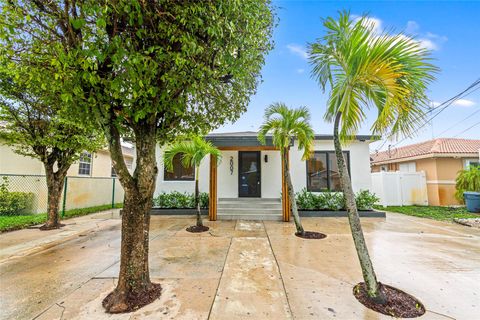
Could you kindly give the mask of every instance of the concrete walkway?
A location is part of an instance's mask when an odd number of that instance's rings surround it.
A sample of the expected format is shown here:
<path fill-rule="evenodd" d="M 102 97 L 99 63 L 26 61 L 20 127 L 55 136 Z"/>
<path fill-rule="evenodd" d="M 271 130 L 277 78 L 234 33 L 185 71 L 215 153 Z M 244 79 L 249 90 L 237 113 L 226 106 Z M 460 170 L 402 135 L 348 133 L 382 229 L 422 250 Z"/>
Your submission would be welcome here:
<path fill-rule="evenodd" d="M 306 240 L 295 237 L 293 224 L 278 222 L 225 221 L 207 222 L 212 230 L 202 234 L 191 234 L 183 230 L 194 220 L 175 217 L 152 216 L 150 254 L 151 278 L 162 285 L 162 295 L 159 300 L 131 314 L 113 315 L 105 314 L 101 306 L 102 299 L 114 288 L 119 267 L 120 221 L 112 214 L 94 216 L 96 229 L 81 235 L 64 237 L 64 241 L 36 251 L 28 250 L 12 255 L 12 244 L 15 238 L 43 242 L 14 232 L 0 235 L 0 256 L 4 257 L 0 265 L 0 319 L 287 319 L 389 319 L 362 306 L 352 295 L 352 287 L 362 279 L 346 218 L 303 218 L 305 229 L 320 231 L 329 235 L 325 240 Z M 429 311 L 421 319 L 476 319 L 480 313 L 479 293 L 480 273 L 480 230 L 452 224 L 388 213 L 387 219 L 365 218 L 362 222 L 378 278 L 383 282 L 404 290 L 420 299 Z M 18 248 L 25 248 L 19 241 Z"/>

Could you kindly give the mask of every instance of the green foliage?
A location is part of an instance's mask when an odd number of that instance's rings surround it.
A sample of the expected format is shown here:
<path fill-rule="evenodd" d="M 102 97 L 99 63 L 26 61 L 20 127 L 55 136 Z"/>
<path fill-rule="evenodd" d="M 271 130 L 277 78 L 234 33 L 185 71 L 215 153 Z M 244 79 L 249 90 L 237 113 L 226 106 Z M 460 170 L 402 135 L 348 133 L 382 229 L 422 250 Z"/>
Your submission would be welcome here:
<path fill-rule="evenodd" d="M 178 208 L 184 209 L 187 208 L 195 208 L 195 197 L 193 193 L 183 193 L 176 191 L 168 193 L 162 193 L 157 196 L 154 200 L 154 207 L 171 209 Z M 205 192 L 199 193 L 200 208 L 208 208 L 209 200 L 209 194 Z"/>
<path fill-rule="evenodd" d="M 173 159 L 178 154 L 182 154 L 182 163 L 184 167 L 197 167 L 196 171 L 197 175 L 202 161 L 206 156 L 211 155 L 220 160 L 222 156 L 221 151 L 217 148 L 209 141 L 205 141 L 203 137 L 197 136 L 193 136 L 191 139 L 178 141 L 167 147 L 164 154 L 164 161 L 165 165 L 168 170 L 173 170 Z"/>
<path fill-rule="evenodd" d="M 296 193 L 296 198 L 297 204 L 300 210 L 327 210 L 332 211 L 345 210 L 345 198 L 342 192 L 329 192 L 313 193 L 304 188 L 300 192 Z M 355 197 L 358 210 L 372 210 L 374 204 L 379 201 L 379 198 L 374 194 L 366 190 L 360 190 Z"/>
<path fill-rule="evenodd" d="M 0 215 L 4 215 L 11 216 L 20 214 L 24 213 L 30 209 L 32 204 L 33 198 L 33 193 L 17 192 L 12 192 L 8 190 L 8 181 L 4 176 L 3 182 L 0 182 Z"/>
<path fill-rule="evenodd" d="M 333 121 L 337 115 L 341 113 L 340 126 L 341 124 L 340 136 L 344 141 L 356 133 L 366 117 L 366 108 L 375 107 L 378 115 L 372 126 L 373 134 L 386 134 L 390 136 L 412 133 L 423 120 L 424 112 L 429 105 L 429 100 L 426 94 L 427 85 L 434 79 L 433 74 L 439 70 L 430 63 L 431 59 L 429 50 L 423 48 L 419 42 L 403 34 L 377 33 L 366 16 L 356 20 L 347 12 L 341 12 L 336 20 L 331 17 L 324 20 L 323 24 L 326 30 L 325 35 L 309 46 L 309 58 L 313 68 L 312 73 L 324 91 L 328 85 L 331 89 L 324 118 L 328 121 Z"/>
<path fill-rule="evenodd" d="M 465 201 L 464 200 L 463 192 L 469 191 L 480 192 L 480 168 L 476 166 L 469 166 L 469 168 L 459 171 L 458 175 L 456 179 L 456 188 L 455 197 L 461 202 Z"/>
<path fill-rule="evenodd" d="M 47 218 L 47 214 L 35 214 L 33 215 L 27 215 L 5 216 L 0 216 L 0 232 L 12 231 L 22 229 L 30 226 L 35 225 L 41 224 L 45 222 Z M 111 205 L 103 205 L 99 206 L 77 209 L 67 210 L 65 213 L 64 219 L 72 218 L 111 209 Z M 120 208 L 124 205 L 120 203 L 115 204 L 115 208 Z"/>
<path fill-rule="evenodd" d="M 434 219 L 435 220 L 441 220 L 450 221 L 456 218 L 478 218 L 478 215 L 468 212 L 466 208 L 458 207 L 451 207 L 429 206 L 389 206 L 387 207 L 378 207 L 378 209 L 383 210 L 400 213 L 407 215 L 418 217 Z"/>
<path fill-rule="evenodd" d="M 302 107 L 294 109 L 289 109 L 284 103 L 274 103 L 265 110 L 264 121 L 259 130 L 258 139 L 261 143 L 265 145 L 268 132 L 272 134 L 273 145 L 283 151 L 289 148 L 293 139 L 297 139 L 299 150 L 304 150 L 303 158 L 304 160 L 309 158 L 313 147 L 314 136 L 314 132 L 310 124 L 310 113 L 306 107 Z"/>
<path fill-rule="evenodd" d="M 374 205 L 379 202 L 380 198 L 377 197 L 376 194 L 372 193 L 368 190 L 360 190 L 356 195 L 355 197 L 356 203 L 358 210 L 372 210 Z"/>

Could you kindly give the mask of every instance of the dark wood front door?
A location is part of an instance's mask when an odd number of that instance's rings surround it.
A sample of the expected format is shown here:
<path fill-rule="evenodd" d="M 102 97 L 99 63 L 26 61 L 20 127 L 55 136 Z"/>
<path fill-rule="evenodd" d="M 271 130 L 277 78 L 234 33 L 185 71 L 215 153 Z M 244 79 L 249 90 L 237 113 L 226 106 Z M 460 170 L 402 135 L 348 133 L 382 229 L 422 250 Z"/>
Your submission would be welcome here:
<path fill-rule="evenodd" d="M 239 151 L 239 197 L 261 197 L 261 172 L 260 151 Z"/>

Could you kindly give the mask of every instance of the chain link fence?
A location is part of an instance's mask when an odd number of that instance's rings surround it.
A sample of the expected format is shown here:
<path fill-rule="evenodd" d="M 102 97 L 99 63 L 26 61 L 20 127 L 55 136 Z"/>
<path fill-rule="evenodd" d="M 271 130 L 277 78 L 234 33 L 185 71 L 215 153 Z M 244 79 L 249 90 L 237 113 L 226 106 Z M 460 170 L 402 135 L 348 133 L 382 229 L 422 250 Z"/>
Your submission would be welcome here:
<path fill-rule="evenodd" d="M 123 202 L 124 195 L 124 191 L 118 179 L 113 177 L 73 177 L 66 177 L 60 203 L 60 211 L 64 212 L 67 210 L 78 209 L 106 205 L 114 205 Z M 47 197 L 48 193 L 45 175 L 24 175 L 0 174 L 0 187 L 10 193 L 18 195 L 27 200 L 26 206 L 18 213 L 25 214 L 31 213 L 35 214 L 47 212 Z"/>

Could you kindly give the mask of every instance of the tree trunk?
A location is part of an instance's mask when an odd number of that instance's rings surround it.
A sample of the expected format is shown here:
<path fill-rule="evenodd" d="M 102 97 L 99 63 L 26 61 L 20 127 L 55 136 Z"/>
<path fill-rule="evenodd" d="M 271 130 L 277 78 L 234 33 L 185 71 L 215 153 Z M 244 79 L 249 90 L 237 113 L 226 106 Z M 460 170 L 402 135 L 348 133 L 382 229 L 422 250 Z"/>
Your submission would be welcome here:
<path fill-rule="evenodd" d="M 295 198 L 294 190 L 289 170 L 289 162 L 287 157 L 288 149 L 284 149 L 281 154 L 284 165 L 285 180 L 287 183 L 287 188 L 288 194 L 290 201 L 290 208 L 292 212 L 296 229 L 298 234 L 304 234 L 305 232 L 303 227 L 301 223 Z"/>
<path fill-rule="evenodd" d="M 46 175 L 47 188 L 48 192 L 47 201 L 47 220 L 45 224 L 39 230 L 48 230 L 57 229 L 61 227 L 59 213 L 59 204 L 64 184 L 64 180 L 66 175 L 66 170 L 65 173 L 58 171 L 55 173 L 53 170 L 53 165 L 44 164 Z"/>
<path fill-rule="evenodd" d="M 199 227 L 203 226 L 203 221 L 202 221 L 200 204 L 199 197 L 199 167 L 196 167 L 195 178 L 195 204 L 197 211 L 197 218 L 196 225 Z"/>
<path fill-rule="evenodd" d="M 385 303 L 385 298 L 379 289 L 379 284 L 376 277 L 366 244 L 359 217 L 352 186 L 348 171 L 344 158 L 341 144 L 339 136 L 339 124 L 342 114 L 338 112 L 335 119 L 334 128 L 334 141 L 335 151 L 341 184 L 346 200 L 346 206 L 348 214 L 348 218 L 353 239 L 361 267 L 364 280 L 367 288 L 367 292 L 374 302 L 379 303 Z"/>
<path fill-rule="evenodd" d="M 154 301 L 160 294 L 161 286 L 150 281 L 148 260 L 149 248 L 149 236 L 150 216 L 157 173 L 155 154 L 155 126 L 145 126 L 135 131 L 137 156 L 135 173 L 131 176 L 124 162 L 119 134 L 116 128 L 111 128 L 111 135 L 109 139 L 109 146 L 113 164 L 125 191 L 124 205 L 122 215 L 121 256 L 119 277 L 116 289 L 104 299 L 103 304 L 107 311 L 113 313 L 118 313 L 131 311 Z"/>

